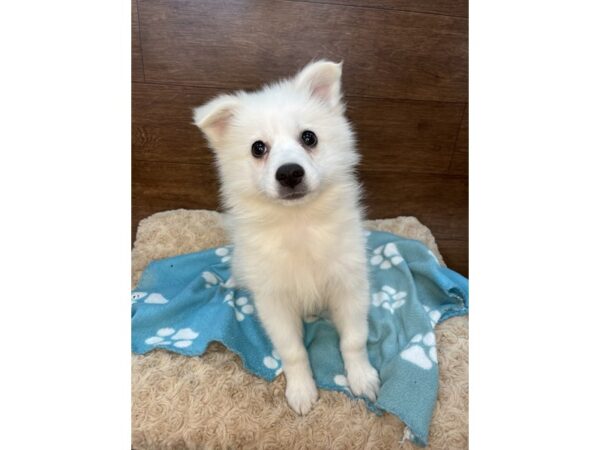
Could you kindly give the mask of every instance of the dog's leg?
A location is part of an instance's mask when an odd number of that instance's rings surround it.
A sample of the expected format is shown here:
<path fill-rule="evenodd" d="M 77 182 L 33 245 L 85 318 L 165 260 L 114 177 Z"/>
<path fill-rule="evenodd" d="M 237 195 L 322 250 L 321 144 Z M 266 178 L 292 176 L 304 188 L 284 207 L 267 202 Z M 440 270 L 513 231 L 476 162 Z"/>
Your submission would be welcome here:
<path fill-rule="evenodd" d="M 309 411 L 318 398 L 318 391 L 311 370 L 307 352 L 303 342 L 303 328 L 301 316 L 283 301 L 271 301 L 267 298 L 257 296 L 256 306 L 261 321 L 282 361 L 282 365 L 286 378 L 286 396 L 289 406 L 297 413 L 303 415 Z"/>
<path fill-rule="evenodd" d="M 349 387 L 355 395 L 368 397 L 371 401 L 375 401 L 379 390 L 379 378 L 377 372 L 371 365 L 368 359 L 366 345 L 368 334 L 368 322 L 367 318 L 369 302 L 368 297 L 368 284 L 364 282 L 362 287 L 349 288 L 342 282 L 332 294 L 330 306 L 331 316 L 340 336 L 340 347 L 346 370 Z"/>

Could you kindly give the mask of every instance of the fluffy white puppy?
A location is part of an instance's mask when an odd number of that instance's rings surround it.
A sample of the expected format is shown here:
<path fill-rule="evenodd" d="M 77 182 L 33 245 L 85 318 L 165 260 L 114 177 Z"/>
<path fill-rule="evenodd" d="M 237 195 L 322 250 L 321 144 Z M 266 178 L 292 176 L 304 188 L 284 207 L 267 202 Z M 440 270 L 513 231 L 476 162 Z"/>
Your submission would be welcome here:
<path fill-rule="evenodd" d="M 327 310 L 340 335 L 340 346 L 350 388 L 354 394 L 375 400 L 379 387 L 378 374 L 369 362 L 366 349 L 369 296 L 365 241 L 361 226 L 360 187 L 353 172 L 359 159 L 352 130 L 344 114 L 345 109 L 341 99 L 341 64 L 319 61 L 308 65 L 293 78 L 270 85 L 256 92 L 240 92 L 220 96 L 195 110 L 195 123 L 203 131 L 215 153 L 221 180 L 221 195 L 228 214 L 228 229 L 234 245 L 232 264 L 234 279 L 253 293 L 259 318 L 281 358 L 286 380 L 286 397 L 291 408 L 299 414 L 306 414 L 319 397 L 303 341 L 303 318 Z"/>

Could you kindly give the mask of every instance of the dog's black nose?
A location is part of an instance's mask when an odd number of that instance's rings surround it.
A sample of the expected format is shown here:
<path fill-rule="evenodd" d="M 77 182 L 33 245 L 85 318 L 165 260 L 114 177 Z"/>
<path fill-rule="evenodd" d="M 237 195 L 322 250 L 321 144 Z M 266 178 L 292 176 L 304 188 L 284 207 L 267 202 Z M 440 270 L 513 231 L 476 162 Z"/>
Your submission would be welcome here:
<path fill-rule="evenodd" d="M 282 185 L 286 187 L 293 188 L 301 182 L 303 177 L 305 173 L 303 168 L 298 164 L 292 163 L 282 165 L 278 168 L 275 176 L 278 182 Z"/>

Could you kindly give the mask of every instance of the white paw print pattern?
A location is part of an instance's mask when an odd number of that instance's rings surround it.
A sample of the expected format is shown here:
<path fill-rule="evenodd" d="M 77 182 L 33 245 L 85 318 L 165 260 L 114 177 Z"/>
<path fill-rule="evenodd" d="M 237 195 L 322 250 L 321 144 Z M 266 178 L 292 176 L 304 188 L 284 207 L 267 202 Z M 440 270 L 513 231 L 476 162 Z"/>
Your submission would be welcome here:
<path fill-rule="evenodd" d="M 228 262 L 231 258 L 231 254 L 232 248 L 231 246 L 226 246 L 224 247 L 220 247 L 215 250 L 215 254 L 221 258 L 221 262 L 226 263 L 224 262 Z"/>
<path fill-rule="evenodd" d="M 243 321 L 246 315 L 253 314 L 254 310 L 254 306 L 250 303 L 248 298 L 244 296 L 234 299 L 234 292 L 228 292 L 223 301 L 234 309 L 235 315 L 236 320 Z"/>
<path fill-rule="evenodd" d="M 156 335 L 146 339 L 145 343 L 149 345 L 158 346 L 173 346 L 179 348 L 185 348 L 190 346 L 199 335 L 200 334 L 189 328 L 185 328 L 177 330 L 167 327 L 159 329 L 156 333 Z"/>
<path fill-rule="evenodd" d="M 393 265 L 398 266 L 403 260 L 403 259 L 394 243 L 387 243 L 389 244 L 382 245 L 378 247 L 373 251 L 373 255 L 370 261 L 371 265 L 376 266 L 383 270 L 390 269 Z"/>
<path fill-rule="evenodd" d="M 334 376 L 333 380 L 336 385 L 343 388 L 346 392 L 351 393 L 350 389 L 349 388 L 348 381 L 346 376 L 342 374 L 338 374 Z"/>
<path fill-rule="evenodd" d="M 218 276 L 214 273 L 209 271 L 202 272 L 202 277 L 205 282 L 205 288 L 210 288 L 219 285 L 227 289 L 235 288 L 235 283 L 233 277 L 231 277 L 225 282 Z"/>
<path fill-rule="evenodd" d="M 263 358 L 263 362 L 264 366 L 270 369 L 275 370 L 275 376 L 279 375 L 282 371 L 281 359 L 277 351 L 273 350 L 271 355 L 267 356 Z"/>
<path fill-rule="evenodd" d="M 425 370 L 430 370 L 437 361 L 437 357 L 435 341 L 435 335 L 433 332 L 429 332 L 424 335 L 418 334 L 411 339 L 409 347 L 408 347 L 400 353 L 401 358 Z"/>
<path fill-rule="evenodd" d="M 426 305 L 422 305 L 428 315 L 430 319 L 430 321 L 432 328 L 434 328 L 438 322 L 441 317 L 441 315 L 440 311 L 433 309 L 432 309 Z"/>
<path fill-rule="evenodd" d="M 384 285 L 381 291 L 372 294 L 372 301 L 373 305 L 377 307 L 381 307 L 388 310 L 393 314 L 395 309 L 399 308 L 405 304 L 407 293 L 404 291 L 397 291 L 393 288 L 387 285 Z"/>
<path fill-rule="evenodd" d="M 144 299 L 144 303 L 151 304 L 165 304 L 169 302 L 164 296 L 159 293 L 153 293 L 149 294 L 145 292 L 140 292 L 139 291 L 131 293 L 131 300 L 132 304 L 136 304 L 139 300 Z"/>

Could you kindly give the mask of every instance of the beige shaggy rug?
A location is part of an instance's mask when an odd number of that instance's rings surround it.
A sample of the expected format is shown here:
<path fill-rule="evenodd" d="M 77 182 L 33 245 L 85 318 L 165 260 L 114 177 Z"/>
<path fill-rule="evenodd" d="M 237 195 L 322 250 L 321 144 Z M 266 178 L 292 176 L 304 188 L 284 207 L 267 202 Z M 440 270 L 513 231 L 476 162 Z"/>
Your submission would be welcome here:
<path fill-rule="evenodd" d="M 379 417 L 369 411 L 361 401 L 353 401 L 341 393 L 320 390 L 320 399 L 308 415 L 299 417 L 286 405 L 284 374 L 271 383 L 245 372 L 239 358 L 219 344 L 213 342 L 204 356 L 187 357 L 157 349 L 143 356 L 132 355 L 132 445 L 135 450 L 158 449 L 404 449 L 420 448 L 403 439 L 404 424 L 389 413 Z M 468 449 L 468 318 L 456 317 L 443 322 L 436 330 L 440 371 L 440 390 L 430 432 L 430 449 Z M 226 243 L 221 214 L 211 211 L 176 210 L 154 214 L 140 222 L 133 251 L 132 274 L 134 287 L 148 262 L 152 260 L 197 251 Z M 414 217 L 399 217 L 394 219 L 367 221 L 366 228 L 387 231 L 422 241 L 441 259 L 433 236 L 429 230 Z"/>

